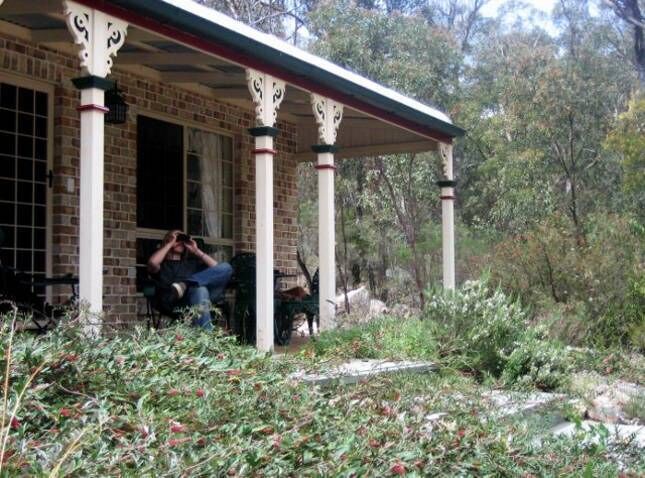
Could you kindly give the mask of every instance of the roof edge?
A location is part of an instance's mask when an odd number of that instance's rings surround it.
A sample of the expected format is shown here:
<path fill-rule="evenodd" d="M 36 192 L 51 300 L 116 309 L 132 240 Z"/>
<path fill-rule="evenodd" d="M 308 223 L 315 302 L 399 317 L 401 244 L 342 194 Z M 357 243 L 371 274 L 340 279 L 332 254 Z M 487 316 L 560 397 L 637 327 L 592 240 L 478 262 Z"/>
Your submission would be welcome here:
<path fill-rule="evenodd" d="M 188 0 L 76 0 L 82 3 L 118 16 L 125 14 L 120 8 L 138 15 L 138 21 L 131 22 L 143 27 L 158 31 L 152 24 L 156 22 L 167 29 L 180 31 L 192 36 L 198 42 L 210 41 L 219 55 L 246 66 L 263 70 L 295 85 L 330 97 L 349 106 L 436 140 L 450 142 L 453 138 L 465 135 L 465 130 L 453 124 L 448 115 L 314 55 L 299 49 L 275 37 L 258 31 L 221 13 Z M 394 120 L 399 117 L 403 122 Z"/>

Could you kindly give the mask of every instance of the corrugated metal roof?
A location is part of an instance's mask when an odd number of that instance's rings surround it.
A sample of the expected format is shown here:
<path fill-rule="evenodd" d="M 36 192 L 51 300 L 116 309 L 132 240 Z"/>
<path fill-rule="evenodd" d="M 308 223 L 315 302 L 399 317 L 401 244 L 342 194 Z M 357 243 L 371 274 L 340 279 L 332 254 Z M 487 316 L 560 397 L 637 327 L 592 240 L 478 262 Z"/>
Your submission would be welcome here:
<path fill-rule="evenodd" d="M 330 62 L 298 48 L 273 36 L 258 31 L 221 13 L 189 0 L 96 0 L 86 3 L 101 4 L 112 4 L 155 20 L 164 25 L 198 37 L 203 40 L 217 42 L 248 56 L 287 72 L 293 77 L 302 78 L 353 98 L 393 115 L 451 137 L 463 135 L 464 130 L 453 124 L 451 120 L 445 113 L 403 95 Z"/>

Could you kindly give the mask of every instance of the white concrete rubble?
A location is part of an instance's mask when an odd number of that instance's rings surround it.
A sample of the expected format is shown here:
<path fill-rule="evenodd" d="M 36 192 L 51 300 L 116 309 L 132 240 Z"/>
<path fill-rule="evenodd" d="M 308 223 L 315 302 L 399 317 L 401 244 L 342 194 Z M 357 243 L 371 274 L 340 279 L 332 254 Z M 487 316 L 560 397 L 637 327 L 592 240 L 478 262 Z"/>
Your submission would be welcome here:
<path fill-rule="evenodd" d="M 368 315 L 370 308 L 370 294 L 365 286 L 362 286 L 357 289 L 348 291 L 347 296 L 347 300 L 349 304 L 351 314 L 361 314 Z M 345 313 L 345 293 L 335 297 L 336 314 L 341 314 Z"/>
<path fill-rule="evenodd" d="M 542 392 L 536 392 L 528 394 L 517 392 L 510 392 L 498 390 L 492 390 L 481 395 L 496 409 L 492 415 L 497 418 L 521 414 L 522 415 L 530 414 L 545 408 L 557 401 L 561 401 L 567 397 L 562 394 L 558 394 Z"/>
<path fill-rule="evenodd" d="M 640 396 L 641 400 L 645 399 L 645 388 L 636 384 L 620 381 L 610 384 L 604 384 L 597 386 L 593 393 L 597 394 L 591 401 L 586 413 L 591 419 L 608 423 L 620 423 L 625 424 L 631 421 L 638 421 L 640 417 L 632 417 L 627 406 L 630 402 Z"/>
<path fill-rule="evenodd" d="M 405 372 L 406 373 L 424 373 L 436 370 L 437 366 L 430 362 L 395 361 L 379 360 L 361 360 L 355 359 L 324 372 L 318 373 L 309 373 L 302 371 L 290 375 L 291 379 L 314 385 L 325 385 L 334 382 L 338 382 L 342 384 L 350 384 L 355 383 L 366 378 L 384 374 Z"/>
<path fill-rule="evenodd" d="M 563 436 L 572 437 L 581 432 L 586 432 L 585 443 L 590 444 L 598 443 L 601 437 L 600 433 L 593 433 L 593 430 L 601 426 L 605 427 L 609 433 L 607 439 L 612 442 L 619 441 L 629 441 L 641 448 L 645 448 L 645 426 L 639 425 L 623 425 L 602 423 L 590 420 L 586 420 L 581 423 L 581 429 L 577 428 L 574 423 L 566 422 L 562 423 L 551 429 L 551 433 L 556 436 Z"/>
<path fill-rule="evenodd" d="M 372 318 L 388 313 L 388 308 L 384 302 L 376 299 L 371 299 L 369 305 L 369 316 Z"/>

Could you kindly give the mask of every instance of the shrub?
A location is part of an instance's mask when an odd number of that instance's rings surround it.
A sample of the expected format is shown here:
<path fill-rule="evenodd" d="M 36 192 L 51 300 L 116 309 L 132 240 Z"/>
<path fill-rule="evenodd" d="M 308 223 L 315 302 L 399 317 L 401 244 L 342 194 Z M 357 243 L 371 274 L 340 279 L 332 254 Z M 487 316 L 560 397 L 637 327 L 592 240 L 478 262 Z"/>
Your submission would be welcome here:
<path fill-rule="evenodd" d="M 486 372 L 498 377 L 504 369 L 506 357 L 511 353 L 514 346 L 520 339 L 527 326 L 527 315 L 519 303 L 510 299 L 500 289 L 492 290 L 488 285 L 488 278 L 478 281 L 467 281 L 459 291 L 430 291 L 431 298 L 428 302 L 424 311 L 424 318 L 437 324 L 437 338 L 444 354 L 451 354 L 463 358 L 464 365 L 478 372 Z"/>
<path fill-rule="evenodd" d="M 502 375 L 503 381 L 508 385 L 514 385 L 535 387 L 542 390 L 552 390 L 563 386 L 568 380 L 568 374 L 571 368 L 568 362 L 568 353 L 561 343 L 549 339 L 545 328 L 541 326 L 528 329 L 520 341 L 508 357 Z"/>
<path fill-rule="evenodd" d="M 611 304 L 608 309 L 592 326 L 589 336 L 592 341 L 605 346 L 630 345 L 639 351 L 645 351 L 645 274 L 630 279 L 627 292 L 624 299 Z"/>
<path fill-rule="evenodd" d="M 497 245 L 489 259 L 494 279 L 504 289 L 535 309 L 548 306 L 542 315 L 550 315 L 556 307 L 572 334 L 567 340 L 572 343 L 582 340 L 605 345 L 633 345 L 630 329 L 635 328 L 634 337 L 638 338 L 638 324 L 643 322 L 644 289 L 642 244 L 645 231 L 637 220 L 610 214 L 598 214 L 587 218 L 583 242 L 574 232 L 565 216 L 553 216 L 523 234 L 508 238 Z"/>
<path fill-rule="evenodd" d="M 437 347 L 432 328 L 433 324 L 421 321 L 416 318 L 384 317 L 353 328 L 324 332 L 311 345 L 316 355 L 341 359 L 353 358 L 372 359 L 430 359 L 435 357 Z"/>
<path fill-rule="evenodd" d="M 488 277 L 481 280 L 466 282 L 459 291 L 435 291 L 424 312 L 425 319 L 436 324 L 437 343 L 441 345 L 442 352 L 459 367 L 473 370 L 480 375 L 488 374 L 500 378 L 508 385 L 532 386 L 546 390 L 554 389 L 564 384 L 568 370 L 566 352 L 561 344 L 548 338 L 546 328 L 529 326 L 527 313 L 518 301 L 513 301 L 499 289 L 490 289 Z"/>

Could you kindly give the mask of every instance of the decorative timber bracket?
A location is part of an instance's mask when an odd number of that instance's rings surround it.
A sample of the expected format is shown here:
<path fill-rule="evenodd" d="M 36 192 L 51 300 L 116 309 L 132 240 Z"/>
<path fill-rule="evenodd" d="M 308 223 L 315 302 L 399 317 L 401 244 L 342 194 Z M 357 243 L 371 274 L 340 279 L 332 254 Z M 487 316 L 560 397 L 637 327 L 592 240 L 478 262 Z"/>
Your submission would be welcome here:
<path fill-rule="evenodd" d="M 439 143 L 439 151 L 442 161 L 444 176 L 445 180 L 453 180 L 453 148 L 452 144 L 443 143 Z"/>
<path fill-rule="evenodd" d="M 74 43 L 80 46 L 79 55 L 84 73 L 93 76 L 104 78 L 110 73 L 113 62 L 112 57 L 116 56 L 119 49 L 123 46 L 127 33 L 128 23 L 108 15 L 98 10 L 90 8 L 69 0 L 63 1 L 67 26 L 74 39 Z"/>
<path fill-rule="evenodd" d="M 278 79 L 266 74 L 253 69 L 246 69 L 246 76 L 248 87 L 255 105 L 256 122 L 257 126 L 268 127 L 274 127 L 277 117 L 277 111 L 285 95 L 286 86 L 284 81 Z"/>
<path fill-rule="evenodd" d="M 337 133 L 343 114 L 343 105 L 325 97 L 312 93 L 311 96 L 311 102 L 314 116 L 318 126 L 318 134 L 321 144 L 332 145 L 336 142 Z"/>

